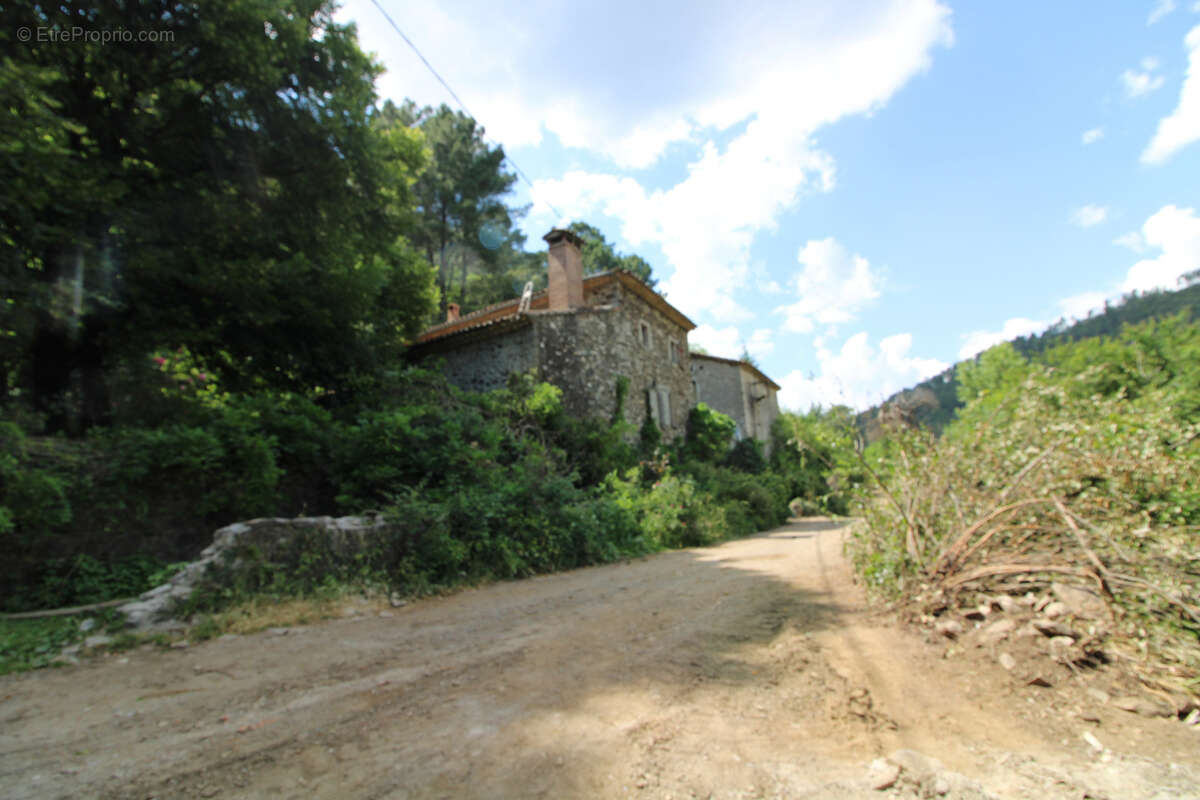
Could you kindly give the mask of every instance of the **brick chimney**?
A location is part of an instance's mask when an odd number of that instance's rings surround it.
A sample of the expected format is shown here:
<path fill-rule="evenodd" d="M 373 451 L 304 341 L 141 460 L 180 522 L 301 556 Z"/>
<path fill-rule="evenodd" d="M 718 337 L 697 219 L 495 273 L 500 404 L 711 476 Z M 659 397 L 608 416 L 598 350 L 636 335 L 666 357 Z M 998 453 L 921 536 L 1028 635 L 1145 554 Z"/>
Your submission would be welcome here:
<path fill-rule="evenodd" d="M 566 230 L 555 228 L 543 237 L 549 246 L 548 259 L 548 297 L 550 310 L 564 310 L 583 306 L 583 272 L 581 246 L 583 241 L 576 235 Z"/>
<path fill-rule="evenodd" d="M 457 321 L 460 317 L 460 306 L 456 303 L 450 303 L 447 307 L 447 311 L 446 322 L 452 322 Z"/>

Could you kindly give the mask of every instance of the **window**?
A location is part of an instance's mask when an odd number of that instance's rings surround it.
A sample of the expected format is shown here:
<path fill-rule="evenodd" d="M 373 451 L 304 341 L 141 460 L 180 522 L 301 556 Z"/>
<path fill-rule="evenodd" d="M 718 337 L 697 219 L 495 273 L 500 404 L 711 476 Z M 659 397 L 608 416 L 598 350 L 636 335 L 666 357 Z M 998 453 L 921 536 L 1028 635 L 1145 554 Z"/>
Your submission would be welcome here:
<path fill-rule="evenodd" d="M 649 348 L 650 346 L 650 332 L 649 325 L 643 321 L 640 325 L 640 330 L 641 342 L 644 347 Z"/>
<path fill-rule="evenodd" d="M 671 427 L 670 393 L 668 388 L 662 387 L 652 387 L 647 390 L 647 406 L 651 419 L 661 428 Z"/>
<path fill-rule="evenodd" d="M 678 365 L 680 362 L 680 354 L 678 342 L 671 340 L 668 346 L 670 362 L 674 365 Z"/>

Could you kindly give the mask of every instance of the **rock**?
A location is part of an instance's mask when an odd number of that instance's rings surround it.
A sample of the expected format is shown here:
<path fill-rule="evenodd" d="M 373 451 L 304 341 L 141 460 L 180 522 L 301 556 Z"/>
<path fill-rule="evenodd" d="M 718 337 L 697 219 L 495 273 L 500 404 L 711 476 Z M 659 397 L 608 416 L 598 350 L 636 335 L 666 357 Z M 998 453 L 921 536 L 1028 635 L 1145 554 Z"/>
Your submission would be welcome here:
<path fill-rule="evenodd" d="M 931 788 L 934 794 L 940 796 L 948 794 L 951 790 L 952 787 L 950 782 L 946 777 L 939 775 L 935 779 Z"/>
<path fill-rule="evenodd" d="M 292 630 L 288 627 L 273 627 L 268 629 L 268 632 L 273 635 L 280 636 L 284 636 L 288 635 Z"/>
<path fill-rule="evenodd" d="M 1012 671 L 1016 666 L 1016 661 L 1014 657 L 1007 653 L 1001 653 L 998 658 L 1000 664 L 1006 671 Z"/>
<path fill-rule="evenodd" d="M 1051 585 L 1051 591 L 1073 616 L 1082 619 L 1102 619 L 1107 617 L 1108 613 L 1107 605 L 1101 596 L 1094 591 L 1083 587 L 1054 581 Z"/>
<path fill-rule="evenodd" d="M 1047 688 L 1053 687 L 1051 682 L 1039 675 L 1035 675 L 1026 682 L 1026 686 L 1035 686 Z"/>
<path fill-rule="evenodd" d="M 379 612 L 378 616 L 382 618 L 389 618 L 394 617 L 393 613 L 387 610 Z"/>
<path fill-rule="evenodd" d="M 938 760 L 911 749 L 899 749 L 888 755 L 887 760 L 901 767 L 917 781 L 924 781 L 936 775 L 944 769 L 944 765 Z"/>
<path fill-rule="evenodd" d="M 171 643 L 170 647 L 173 649 L 180 649 L 178 650 L 187 649 L 190 645 L 189 640 L 180 640 L 175 642 Z"/>
<path fill-rule="evenodd" d="M 1110 695 L 1105 691 L 1090 686 L 1087 690 L 1087 694 L 1101 704 L 1108 704 L 1111 700 Z"/>
<path fill-rule="evenodd" d="M 1011 595 L 1000 595 L 992 600 L 993 606 L 1006 613 L 1011 613 L 1018 608 L 1018 603 Z"/>
<path fill-rule="evenodd" d="M 90 648 L 102 647 L 112 643 L 113 637 L 102 634 L 98 634 L 86 638 L 83 643 L 83 647 Z"/>
<path fill-rule="evenodd" d="M 1034 627 L 1032 623 L 1028 623 L 1017 630 L 1013 637 L 1018 638 L 1034 638 L 1041 635 L 1039 631 Z"/>
<path fill-rule="evenodd" d="M 935 629 L 938 633 L 947 638 L 954 639 L 961 635 L 963 631 L 963 625 L 955 620 L 944 620 L 936 624 Z"/>
<path fill-rule="evenodd" d="M 97 621 L 93 618 L 88 618 L 81 621 L 79 625 L 79 630 L 82 632 L 87 632 L 91 630 L 95 627 Z"/>
<path fill-rule="evenodd" d="M 1065 603 L 1058 601 L 1048 603 L 1043 609 L 1041 613 L 1048 619 L 1055 619 L 1064 616 L 1068 613 L 1068 608 Z"/>
<path fill-rule="evenodd" d="M 979 634 L 979 639 L 981 643 L 988 644 L 994 644 L 1004 639 L 1016 629 L 1016 622 L 1011 619 L 1006 618 L 997 620 L 989 624 L 982 628 Z"/>
<path fill-rule="evenodd" d="M 975 621 L 981 621 L 987 618 L 987 617 L 990 612 L 990 606 L 985 605 L 965 612 L 963 613 L 963 617 L 968 620 Z"/>
<path fill-rule="evenodd" d="M 1070 637 L 1073 639 L 1078 638 L 1078 634 L 1069 627 L 1063 623 L 1053 621 L 1046 619 L 1039 618 L 1032 620 L 1031 624 L 1036 630 L 1045 636 L 1050 637 Z"/>
<path fill-rule="evenodd" d="M 1103 745 L 1092 733 L 1086 731 L 1081 734 L 1081 736 L 1092 748 L 1098 752 L 1103 752 L 1105 748 Z"/>
<path fill-rule="evenodd" d="M 383 517 L 369 513 L 362 516 L 342 517 L 261 518 L 232 524 L 216 531 L 211 544 L 202 551 L 199 559 L 189 564 L 166 583 L 142 594 L 137 600 L 118 607 L 130 627 L 140 630 L 169 630 L 172 625 L 170 615 L 178 602 L 186 599 L 209 572 L 209 568 L 229 561 L 229 556 L 248 544 L 268 556 L 288 546 L 298 536 L 311 536 L 314 530 L 343 558 L 362 552 L 377 537 L 386 535 L 397 526 Z M 236 567 L 240 562 L 232 561 L 231 566 Z"/>
<path fill-rule="evenodd" d="M 1055 636 L 1049 639 L 1050 649 L 1052 653 L 1056 652 L 1060 653 L 1074 646 L 1075 642 L 1074 638 L 1070 636 Z"/>
<path fill-rule="evenodd" d="M 1174 716 L 1173 710 L 1163 705 L 1135 696 L 1124 696 L 1113 699 L 1112 704 L 1116 707 L 1129 712 L 1149 717 L 1170 717 Z"/>
<path fill-rule="evenodd" d="M 1193 726 L 1200 725 L 1200 709 L 1193 709 L 1183 720 L 1184 725 Z"/>
<path fill-rule="evenodd" d="M 1037 598 L 1032 606 L 1033 610 L 1040 613 L 1051 601 L 1050 596 L 1042 596 Z"/>
<path fill-rule="evenodd" d="M 901 771 L 901 767 L 885 759 L 879 758 L 871 762 L 867 770 L 866 783 L 871 790 L 884 791 L 894 785 L 899 778 Z"/>
<path fill-rule="evenodd" d="M 407 605 L 407 600 L 406 600 L 397 594 L 392 594 L 389 599 L 390 605 L 394 608 L 398 608 Z"/>
<path fill-rule="evenodd" d="M 361 613 L 360 609 L 354 606 L 347 606 L 342 609 L 342 618 L 348 618 L 357 616 Z"/>

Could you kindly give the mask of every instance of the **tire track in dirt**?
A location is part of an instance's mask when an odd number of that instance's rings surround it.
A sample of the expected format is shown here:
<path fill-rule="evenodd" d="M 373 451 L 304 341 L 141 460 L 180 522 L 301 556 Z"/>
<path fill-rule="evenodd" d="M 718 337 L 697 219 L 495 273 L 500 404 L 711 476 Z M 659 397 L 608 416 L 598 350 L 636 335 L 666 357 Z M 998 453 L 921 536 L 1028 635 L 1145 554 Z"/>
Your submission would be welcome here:
<path fill-rule="evenodd" d="M 988 783 L 997 796 L 1079 797 L 1074 770 L 1091 766 L 1077 746 L 1059 746 L 1057 731 L 1031 729 L 1014 711 L 1002 676 L 969 673 L 938 658 L 941 653 L 869 609 L 841 554 L 842 527 L 827 520 L 803 520 L 758 536 L 721 545 L 459 592 L 384 613 L 326 622 L 280 636 L 265 633 L 214 641 L 182 651 L 140 651 L 75 667 L 1 679 L 7 722 L 0 730 L 0 775 L 7 797 L 162 797 L 401 798 L 464 797 L 871 797 L 861 781 L 866 761 L 900 747 L 916 748 Z M 916 797 L 920 787 L 897 785 L 894 794 Z M 1010 755 L 1017 768 L 995 766 Z"/>

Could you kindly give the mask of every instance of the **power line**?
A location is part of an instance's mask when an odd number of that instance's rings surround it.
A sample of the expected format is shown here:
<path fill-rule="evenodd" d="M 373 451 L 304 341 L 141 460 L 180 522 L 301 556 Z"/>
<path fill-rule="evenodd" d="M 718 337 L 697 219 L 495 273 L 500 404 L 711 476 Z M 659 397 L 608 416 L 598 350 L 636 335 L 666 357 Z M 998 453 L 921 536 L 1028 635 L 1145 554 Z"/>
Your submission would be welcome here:
<path fill-rule="evenodd" d="M 473 114 L 445 80 L 401 29 L 377 0 L 371 0 L 372 4 L 378 9 L 391 26 L 417 56 L 431 73 L 447 91 L 464 113 L 478 121 L 478 117 Z M 562 219 L 563 215 L 548 201 L 534 197 L 532 181 L 506 151 L 504 158 L 513 168 L 520 178 L 524 180 L 529 187 L 532 199 L 545 205 L 555 214 L 558 219 Z"/>

